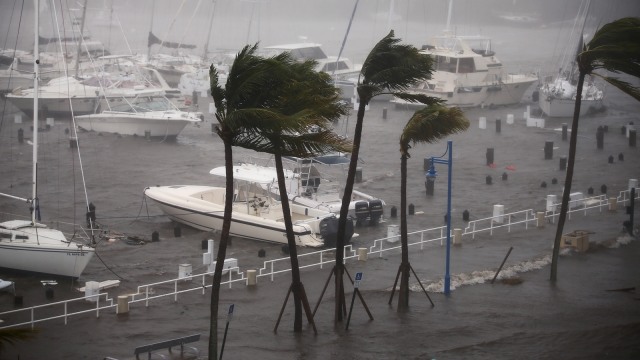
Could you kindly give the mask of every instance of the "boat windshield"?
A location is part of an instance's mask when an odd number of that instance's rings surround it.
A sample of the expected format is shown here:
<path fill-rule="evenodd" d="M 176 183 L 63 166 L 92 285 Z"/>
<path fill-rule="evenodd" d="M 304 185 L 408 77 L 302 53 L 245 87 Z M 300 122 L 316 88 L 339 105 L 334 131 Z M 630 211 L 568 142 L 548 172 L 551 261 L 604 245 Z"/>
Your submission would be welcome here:
<path fill-rule="evenodd" d="M 147 97 L 143 98 L 137 98 L 129 103 L 120 104 L 112 107 L 111 111 L 128 112 L 138 112 L 161 111 L 174 110 L 174 109 L 169 100 L 165 98 L 154 98 Z"/>

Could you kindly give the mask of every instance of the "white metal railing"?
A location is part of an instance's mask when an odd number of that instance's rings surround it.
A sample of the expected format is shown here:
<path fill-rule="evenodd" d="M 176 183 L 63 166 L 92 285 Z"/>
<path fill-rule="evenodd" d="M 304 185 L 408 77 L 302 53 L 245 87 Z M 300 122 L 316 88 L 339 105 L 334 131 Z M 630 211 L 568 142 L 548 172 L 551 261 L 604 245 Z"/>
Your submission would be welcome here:
<path fill-rule="evenodd" d="M 90 296 L 96 304 L 91 305 L 87 297 L 78 298 L 39 305 L 23 309 L 18 309 L 4 312 L 0 314 L 4 318 L 14 315 L 17 319 L 10 325 L 0 327 L 0 329 L 5 328 L 30 325 L 33 330 L 36 323 L 57 319 L 63 319 L 66 326 L 69 317 L 94 312 L 98 318 L 101 311 L 115 307 L 113 299 L 109 298 L 108 293 L 100 293 Z M 62 313 L 58 315 L 48 315 L 60 307 L 62 308 Z M 70 307 L 77 307 L 81 309 L 71 311 L 69 310 Z M 42 316 L 37 316 L 42 312 Z M 105 299 L 101 302 L 101 298 Z"/>
<path fill-rule="evenodd" d="M 69 317 L 94 312 L 98 318 L 101 311 L 118 307 L 106 292 L 90 296 L 95 299 L 95 304 L 90 304 L 87 297 L 83 297 L 8 311 L 0 313 L 0 317 L 4 322 L 0 329 L 29 325 L 33 328 L 36 323 L 63 318 L 66 325 Z M 129 304 L 143 302 L 147 308 L 151 300 L 173 296 L 173 301 L 177 302 L 180 294 L 198 291 L 205 293 L 212 285 L 207 285 L 207 277 L 214 276 L 212 271 L 138 286 L 136 294 L 130 295 Z M 530 222 L 538 221 L 535 210 L 529 209 L 516 212 L 469 221 L 462 234 L 474 237 L 476 233 L 488 231 L 493 236 L 493 229 L 506 228 L 509 233 L 514 226 L 523 226 L 526 231 Z M 444 226 L 409 233 L 409 247 L 420 246 L 421 251 L 426 245 L 443 244 L 446 238 L 446 227 Z M 326 249 L 298 255 L 301 269 L 316 267 L 322 269 L 325 264 L 335 262 L 335 249 Z M 569 213 L 582 212 L 586 216 L 589 210 L 596 210 L 601 213 L 603 207 L 610 208 L 611 200 L 603 195 L 571 201 Z M 273 282 L 276 274 L 291 272 L 289 257 L 265 261 L 255 277 L 267 277 Z M 376 254 L 380 257 L 387 252 L 400 252 L 399 235 L 374 240 L 368 250 L 368 254 Z M 223 276 L 221 286 L 228 285 L 230 289 L 234 283 L 247 283 L 246 272 L 241 271 L 238 267 L 232 267 Z M 351 245 L 346 245 L 344 255 L 344 262 L 358 258 L 358 254 Z M 624 206 L 630 199 L 630 190 L 624 190 L 615 198 L 616 202 Z M 552 210 L 545 212 L 544 218 L 554 220 L 557 215 L 556 210 L 561 206 L 553 203 Z M 58 315 L 49 315 L 61 306 Z M 636 199 L 640 199 L 640 192 L 636 189 Z M 501 223 L 495 220 L 502 217 Z"/>

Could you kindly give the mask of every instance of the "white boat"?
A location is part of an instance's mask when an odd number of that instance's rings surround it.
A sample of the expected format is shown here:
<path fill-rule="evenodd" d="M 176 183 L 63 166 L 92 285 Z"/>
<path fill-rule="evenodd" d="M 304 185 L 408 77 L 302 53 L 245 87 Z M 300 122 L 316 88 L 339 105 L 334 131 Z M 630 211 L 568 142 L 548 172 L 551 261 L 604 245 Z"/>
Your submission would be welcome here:
<path fill-rule="evenodd" d="M 491 39 L 483 36 L 460 36 L 446 31 L 444 35 L 434 37 L 428 45 L 424 45 L 421 52 L 432 56 L 435 60 L 433 73 L 431 79 L 417 83 L 408 90 L 410 92 L 423 94 L 445 100 L 448 106 L 467 107 L 495 106 L 516 104 L 520 103 L 525 93 L 538 78 L 532 74 L 511 74 L 504 71 L 502 63 L 491 49 Z M 412 104 L 396 98 L 391 101 L 401 106 Z"/>
<path fill-rule="evenodd" d="M 317 43 L 308 43 L 296 43 L 277 45 L 265 47 L 263 51 L 266 56 L 277 54 L 284 52 L 289 52 L 294 59 L 301 62 L 307 60 L 315 60 L 317 63 L 315 70 L 330 74 L 336 82 L 336 86 L 341 90 L 342 98 L 346 99 L 350 99 L 355 96 L 355 88 L 362 65 L 354 65 L 352 61 L 347 58 L 334 56 L 327 56 L 322 49 L 322 45 Z"/>
<path fill-rule="evenodd" d="M 585 6 L 581 6 L 574 22 L 574 26 L 567 39 L 568 44 L 579 44 L 575 52 L 571 50 L 575 48 L 570 45 L 563 48 L 564 53 L 561 62 L 560 67 L 561 71 L 556 76 L 547 76 L 542 80 L 538 90 L 538 103 L 542 111 L 549 117 L 572 117 L 575 109 L 575 103 L 577 92 L 577 79 L 578 75 L 575 60 L 576 56 L 581 50 L 583 42 L 582 35 L 583 31 L 576 31 L 577 26 L 584 28 L 588 12 L 589 5 L 588 2 Z M 599 111 L 603 109 L 604 105 L 603 102 L 604 96 L 603 92 L 590 77 L 586 79 L 582 90 L 581 101 L 580 116 Z"/>
<path fill-rule="evenodd" d="M 176 138 L 187 125 L 201 122 L 203 118 L 201 113 L 181 111 L 165 97 L 139 97 L 118 105 L 112 106 L 110 110 L 105 110 L 99 113 L 75 116 L 76 125 L 81 129 L 94 132 L 136 136 L 170 138 Z"/>
<path fill-rule="evenodd" d="M 292 168 L 285 171 L 286 184 L 288 197 L 293 203 L 338 214 L 342 206 L 342 183 L 336 176 L 332 176 L 330 168 L 348 165 L 350 159 L 340 154 L 332 154 L 311 158 L 282 158 L 290 163 Z M 375 225 L 383 221 L 385 201 L 354 189 L 349 207 L 348 216 L 354 220 L 357 225 Z M 271 183 L 263 184 L 263 188 L 270 191 L 278 199 L 280 192 L 276 177 L 276 168 L 270 164 L 260 165 L 258 161 L 249 161 L 235 167 L 238 172 L 259 174 L 272 179 Z M 224 167 L 212 170 L 224 177 Z M 342 173 L 344 169 L 340 169 Z"/>
<path fill-rule="evenodd" d="M 272 173 L 246 173 L 234 166 L 234 199 L 230 235 L 260 241 L 287 244 L 287 239 L 281 203 L 273 198 L 268 191 L 264 191 L 262 187 L 273 182 Z M 205 231 L 222 230 L 225 202 L 225 187 L 189 185 L 175 185 L 173 186 L 157 186 L 145 188 L 144 194 L 155 202 L 168 217 L 175 221 Z M 290 207 L 295 237 L 297 246 L 320 247 L 334 243 L 337 232 L 337 217 L 331 212 L 291 203 Z M 220 176 L 225 176 L 214 169 L 210 173 Z"/>
<path fill-rule="evenodd" d="M 20 87 L 26 87 L 33 83 L 32 75 L 26 74 L 22 72 L 17 71 L 15 65 L 16 60 L 7 67 L 3 66 L 0 70 L 0 93 L 7 93 L 15 88 Z"/>
<path fill-rule="evenodd" d="M 133 79 L 129 76 L 121 76 L 114 78 L 103 73 L 87 79 L 81 80 L 71 77 L 61 77 L 50 80 L 48 84 L 38 89 L 38 96 L 41 100 L 41 111 L 47 116 L 68 116 L 73 109 L 73 114 L 78 115 L 93 113 L 99 110 L 101 103 L 101 99 L 107 98 L 112 99 L 111 106 L 120 103 L 126 103 L 126 99 L 142 96 L 164 95 L 164 91 L 162 88 L 144 84 Z M 25 89 L 17 88 L 10 93 L 6 95 L 7 100 L 26 114 L 31 114 L 33 110 L 34 88 Z"/>
<path fill-rule="evenodd" d="M 0 223 L 0 267 L 17 270 L 73 277 L 79 277 L 95 253 L 95 249 L 88 244 L 67 240 L 64 234 L 60 231 L 36 222 L 36 215 L 38 211 L 34 210 L 31 214 L 31 220 L 11 220 Z M 1 195 L 29 203 L 34 209 L 38 208 L 37 184 L 38 130 L 38 96 L 34 96 L 33 101 L 33 154 L 32 197 L 28 199 L 6 194 Z M 35 94 L 38 94 L 39 69 L 37 62 L 34 62 L 34 84 Z M 36 59 L 38 54 L 38 11 L 36 10 L 35 32 L 36 36 L 34 51 Z M 39 0 L 35 0 L 35 9 L 39 9 Z"/>
<path fill-rule="evenodd" d="M 421 53 L 432 56 L 434 60 L 434 70 L 429 80 L 419 82 L 410 88 L 408 92 L 423 94 L 444 100 L 448 106 L 465 107 L 473 107 L 509 105 L 520 103 L 525 93 L 538 78 L 533 74 L 512 74 L 505 71 L 502 63 L 497 57 L 491 46 L 491 38 L 484 36 L 463 36 L 454 34 L 450 29 L 450 21 L 452 10 L 452 0 L 449 0 L 449 14 L 445 31 L 443 35 L 433 37 L 427 45 L 423 45 Z M 398 105 L 413 105 L 403 100 L 395 98 L 391 101 Z"/>
<path fill-rule="evenodd" d="M 577 92 L 576 85 L 565 76 L 562 76 L 555 79 L 543 82 L 539 89 L 538 102 L 541 109 L 548 117 L 572 117 L 575 109 L 575 101 Z M 602 110 L 604 106 L 603 102 L 604 94 L 593 82 L 584 83 L 581 100 L 580 116 L 590 113 Z"/>

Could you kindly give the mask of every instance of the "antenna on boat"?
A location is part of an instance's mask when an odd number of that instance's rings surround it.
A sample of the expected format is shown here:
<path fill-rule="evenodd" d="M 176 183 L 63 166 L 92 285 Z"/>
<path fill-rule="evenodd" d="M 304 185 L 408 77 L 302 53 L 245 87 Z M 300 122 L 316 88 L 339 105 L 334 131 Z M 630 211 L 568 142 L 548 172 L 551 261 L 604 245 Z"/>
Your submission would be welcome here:
<path fill-rule="evenodd" d="M 35 8 L 35 24 L 36 24 L 34 33 L 34 72 L 33 121 L 33 130 L 32 177 L 32 199 L 33 211 L 31 211 L 31 218 L 32 224 L 34 227 L 36 223 L 37 201 L 37 171 L 38 149 L 38 120 L 39 106 L 38 102 L 39 82 L 39 20 L 39 10 L 40 4 L 39 0 L 34 0 Z"/>
<path fill-rule="evenodd" d="M 445 31 L 448 32 L 451 30 L 450 27 L 452 15 L 453 0 L 449 0 L 448 11 L 446 26 Z"/>

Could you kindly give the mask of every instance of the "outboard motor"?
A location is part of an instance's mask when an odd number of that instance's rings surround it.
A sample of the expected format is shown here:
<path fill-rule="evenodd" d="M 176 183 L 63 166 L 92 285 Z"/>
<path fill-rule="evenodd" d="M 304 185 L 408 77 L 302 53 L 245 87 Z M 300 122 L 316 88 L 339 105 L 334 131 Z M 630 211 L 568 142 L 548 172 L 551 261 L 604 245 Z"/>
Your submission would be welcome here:
<path fill-rule="evenodd" d="M 365 201 L 359 201 L 354 204 L 355 209 L 356 225 L 359 225 L 363 224 L 370 215 L 369 208 L 369 203 Z"/>
<path fill-rule="evenodd" d="M 324 217 L 320 222 L 319 227 L 320 233 L 323 239 L 325 247 L 335 247 L 337 241 L 338 225 L 338 218 L 334 216 Z"/>
<path fill-rule="evenodd" d="M 383 205 L 382 200 L 375 199 L 377 200 L 372 200 L 369 202 L 370 220 L 370 225 L 374 225 L 378 223 L 383 214 Z"/>

